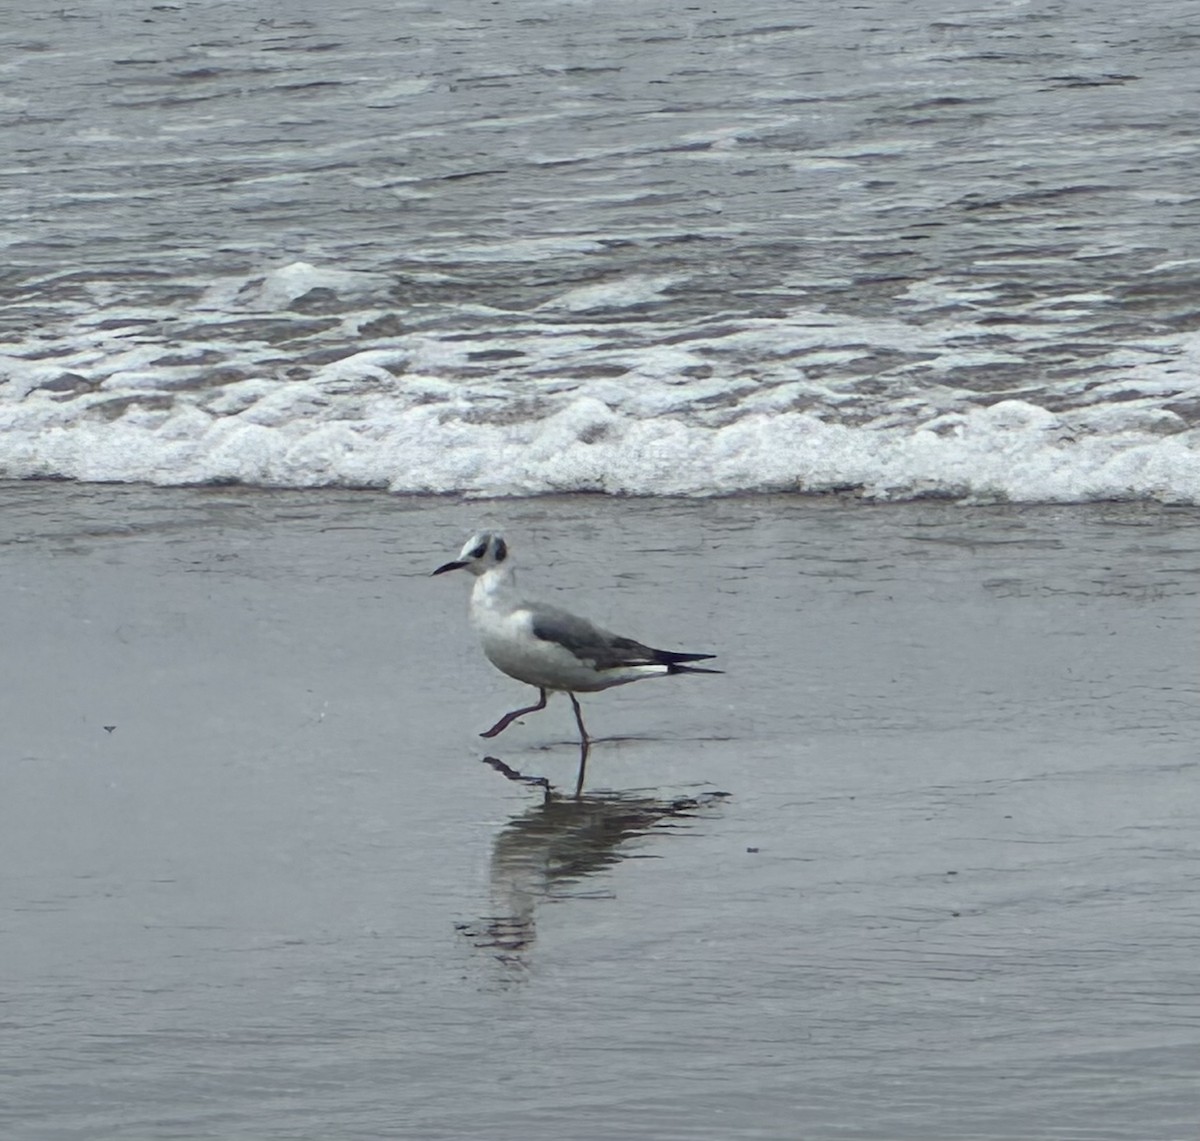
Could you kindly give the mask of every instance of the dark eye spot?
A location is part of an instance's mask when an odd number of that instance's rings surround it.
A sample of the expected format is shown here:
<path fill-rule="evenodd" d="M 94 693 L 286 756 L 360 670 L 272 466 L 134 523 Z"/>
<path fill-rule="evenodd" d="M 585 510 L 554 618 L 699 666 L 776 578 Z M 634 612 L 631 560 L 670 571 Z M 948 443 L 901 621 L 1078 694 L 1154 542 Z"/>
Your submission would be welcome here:
<path fill-rule="evenodd" d="M 507 556 L 507 544 L 502 538 L 497 540 L 495 547 L 495 558 L 497 562 L 501 562 L 505 560 Z"/>
<path fill-rule="evenodd" d="M 483 558 L 486 552 L 486 544 L 481 544 L 470 552 L 470 557 L 474 559 L 479 559 Z"/>

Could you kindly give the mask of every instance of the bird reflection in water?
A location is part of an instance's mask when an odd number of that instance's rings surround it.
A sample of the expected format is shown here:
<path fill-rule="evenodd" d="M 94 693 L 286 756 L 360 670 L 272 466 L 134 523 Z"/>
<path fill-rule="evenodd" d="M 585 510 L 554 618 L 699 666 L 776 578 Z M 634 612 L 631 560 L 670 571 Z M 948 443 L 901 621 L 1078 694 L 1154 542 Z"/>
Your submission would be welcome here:
<path fill-rule="evenodd" d="M 546 800 L 512 819 L 495 837 L 491 860 L 491 887 L 493 913 L 474 923 L 458 925 L 460 932 L 478 946 L 494 953 L 499 960 L 517 967 L 525 966 L 525 957 L 536 939 L 536 910 L 540 903 L 569 898 L 611 898 L 611 889 L 586 890 L 581 882 L 627 858 L 646 855 L 628 843 L 642 836 L 672 834 L 719 805 L 728 793 L 712 792 L 662 799 L 632 793 L 587 795 L 579 798 L 556 798 L 545 784 Z M 511 774 L 510 778 L 540 785 L 540 779 Z"/>

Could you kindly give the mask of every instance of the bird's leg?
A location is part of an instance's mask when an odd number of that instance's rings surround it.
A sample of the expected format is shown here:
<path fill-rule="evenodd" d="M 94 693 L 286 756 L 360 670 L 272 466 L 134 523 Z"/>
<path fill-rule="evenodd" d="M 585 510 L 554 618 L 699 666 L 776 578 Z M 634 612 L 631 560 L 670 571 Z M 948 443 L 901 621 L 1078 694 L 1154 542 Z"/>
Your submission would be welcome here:
<path fill-rule="evenodd" d="M 573 692 L 568 692 L 574 711 L 580 733 L 581 748 L 580 761 L 575 792 L 577 800 L 581 795 L 584 782 L 586 763 L 590 746 L 590 740 L 583 722 L 580 706 Z"/>
<path fill-rule="evenodd" d="M 507 714 L 488 730 L 480 734 L 483 738 L 490 738 L 499 734 L 516 719 L 528 713 L 544 709 L 547 703 L 547 692 L 545 688 L 539 688 L 540 699 L 538 704 L 516 710 Z"/>

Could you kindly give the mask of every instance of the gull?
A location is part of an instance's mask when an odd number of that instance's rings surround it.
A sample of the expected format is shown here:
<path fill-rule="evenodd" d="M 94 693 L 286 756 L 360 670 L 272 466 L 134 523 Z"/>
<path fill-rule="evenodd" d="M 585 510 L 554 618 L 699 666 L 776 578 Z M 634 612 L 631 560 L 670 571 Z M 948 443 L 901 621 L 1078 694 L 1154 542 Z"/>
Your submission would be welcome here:
<path fill-rule="evenodd" d="M 565 692 L 571 700 L 580 735 L 581 753 L 575 795 L 581 795 L 590 743 L 576 692 L 595 692 L 649 678 L 684 673 L 719 673 L 723 672 L 685 664 L 714 658 L 715 654 L 666 652 L 611 633 L 578 616 L 554 606 L 522 599 L 518 594 L 510 552 L 501 533 L 481 530 L 469 538 L 456 559 L 435 569 L 433 576 L 464 568 L 476 577 L 471 596 L 471 621 L 479 633 L 485 657 L 502 672 L 539 690 L 539 703 L 509 712 L 480 736 L 488 739 L 499 734 L 519 717 L 546 708 L 549 693 Z"/>

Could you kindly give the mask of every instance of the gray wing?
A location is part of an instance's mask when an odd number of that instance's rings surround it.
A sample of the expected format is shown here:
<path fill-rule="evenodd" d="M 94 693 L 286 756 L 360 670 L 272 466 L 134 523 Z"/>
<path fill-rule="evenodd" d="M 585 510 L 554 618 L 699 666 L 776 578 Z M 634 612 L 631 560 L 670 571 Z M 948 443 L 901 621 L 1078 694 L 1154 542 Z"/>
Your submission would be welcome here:
<path fill-rule="evenodd" d="M 590 662 L 599 670 L 635 665 L 654 664 L 665 664 L 660 652 L 633 640 L 615 635 L 568 611 L 540 603 L 522 603 L 522 607 L 530 611 L 532 618 L 532 633 L 539 639 L 561 645 L 582 660 Z"/>

